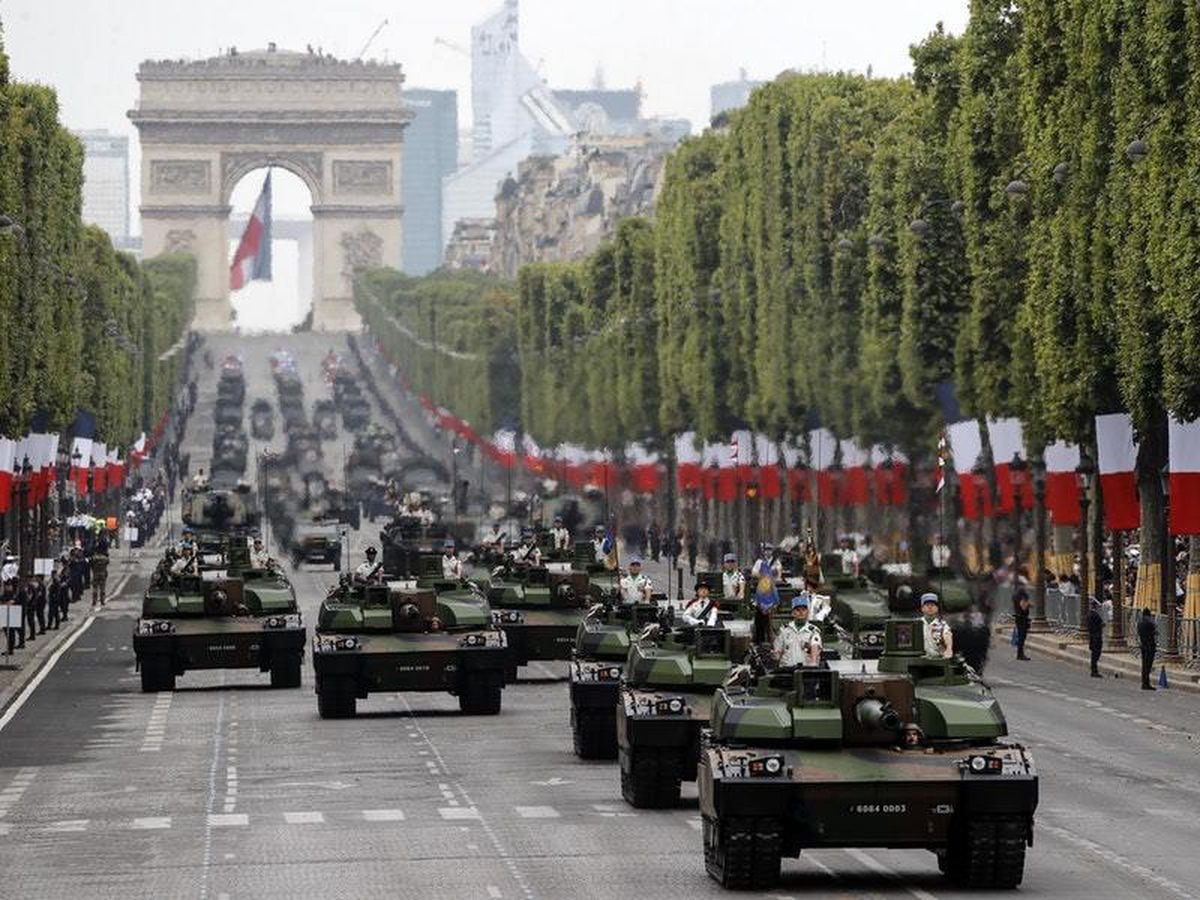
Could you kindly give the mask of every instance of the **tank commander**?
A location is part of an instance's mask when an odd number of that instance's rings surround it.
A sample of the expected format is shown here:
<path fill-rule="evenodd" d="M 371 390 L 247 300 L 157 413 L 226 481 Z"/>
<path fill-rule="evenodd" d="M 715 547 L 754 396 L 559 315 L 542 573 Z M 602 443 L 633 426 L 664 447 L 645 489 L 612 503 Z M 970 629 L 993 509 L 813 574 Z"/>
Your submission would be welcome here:
<path fill-rule="evenodd" d="M 570 531 L 565 526 L 561 516 L 555 516 L 553 522 L 551 533 L 554 551 L 565 551 L 570 549 L 571 541 Z"/>
<path fill-rule="evenodd" d="M 382 571 L 382 562 L 376 562 L 377 551 L 374 546 L 369 546 L 365 552 L 366 559 L 355 568 L 354 575 L 355 584 L 369 584 L 379 581 Z"/>
<path fill-rule="evenodd" d="M 743 572 L 737 567 L 738 560 L 735 553 L 726 553 L 723 558 L 722 587 L 722 599 L 727 600 L 740 601 L 745 598 L 746 581 Z"/>
<path fill-rule="evenodd" d="M 821 629 L 808 620 L 810 600 L 807 594 L 801 593 L 792 599 L 792 620 L 780 630 L 775 639 L 773 647 L 781 667 L 790 668 L 801 666 L 816 666 L 820 664 L 822 651 Z"/>
<path fill-rule="evenodd" d="M 455 543 L 451 540 L 446 540 L 443 545 L 443 555 L 441 561 L 443 578 L 450 580 L 462 580 L 464 576 L 464 570 L 462 562 L 455 553 Z"/>
<path fill-rule="evenodd" d="M 635 556 L 629 561 L 627 574 L 620 579 L 619 587 L 621 600 L 625 604 L 645 603 L 652 602 L 652 593 L 653 587 L 651 579 L 642 572 L 642 560 Z"/>
<path fill-rule="evenodd" d="M 920 600 L 924 633 L 924 645 L 926 655 L 933 658 L 949 658 L 953 656 L 953 636 L 950 626 L 940 615 L 940 601 L 935 593 L 930 592 L 922 595 Z"/>

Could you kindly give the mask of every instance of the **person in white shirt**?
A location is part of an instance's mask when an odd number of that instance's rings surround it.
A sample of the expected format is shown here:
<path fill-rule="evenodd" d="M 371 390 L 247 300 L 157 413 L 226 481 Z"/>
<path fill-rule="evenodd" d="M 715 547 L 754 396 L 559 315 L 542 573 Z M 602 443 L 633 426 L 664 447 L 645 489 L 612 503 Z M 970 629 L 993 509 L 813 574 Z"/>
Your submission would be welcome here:
<path fill-rule="evenodd" d="M 594 530 L 593 544 L 594 554 L 596 562 L 603 562 L 607 554 L 604 546 L 606 537 L 606 532 L 604 526 L 596 526 Z"/>
<path fill-rule="evenodd" d="M 382 571 L 382 565 L 376 563 L 377 549 L 373 546 L 369 546 L 365 552 L 366 560 L 357 566 L 353 574 L 356 583 L 372 583 L 380 578 Z"/>
<path fill-rule="evenodd" d="M 699 582 L 696 586 L 694 599 L 687 603 L 681 612 L 681 618 L 687 624 L 695 626 L 701 625 L 714 626 L 719 622 L 720 599 L 711 598 L 709 586 L 706 582 Z"/>
<path fill-rule="evenodd" d="M 744 574 L 737 566 L 737 556 L 732 553 L 726 553 L 723 559 L 722 586 L 722 600 L 741 601 L 745 599 L 746 580 Z"/>
<path fill-rule="evenodd" d="M 629 561 L 627 574 L 620 579 L 619 589 L 622 602 L 627 604 L 644 603 L 650 602 L 653 589 L 652 581 L 641 572 L 642 560 L 638 557 L 634 557 Z"/>
<path fill-rule="evenodd" d="M 949 625 L 940 615 L 940 602 L 936 594 L 931 592 L 921 595 L 921 608 L 924 633 L 924 647 L 926 656 L 937 658 L 949 658 L 954 655 L 952 630 Z"/>
<path fill-rule="evenodd" d="M 506 539 L 504 534 L 500 529 L 499 523 L 493 523 L 491 531 L 485 535 L 481 542 L 483 547 L 498 553 L 502 553 L 505 547 Z"/>
<path fill-rule="evenodd" d="M 809 606 L 809 596 L 802 593 L 792 599 L 792 620 L 780 630 L 775 639 L 773 647 L 778 658 L 780 667 L 787 668 L 802 666 L 817 666 L 821 663 L 822 641 L 820 628 L 808 620 Z"/>
<path fill-rule="evenodd" d="M 14 555 L 10 554 L 5 557 L 3 565 L 0 569 L 0 582 L 15 581 L 18 577 L 18 563 L 17 559 Z"/>
<path fill-rule="evenodd" d="M 464 576 L 464 571 L 462 562 L 455 553 L 455 546 L 453 541 L 446 541 L 443 546 L 444 551 L 441 562 L 443 578 L 450 580 L 462 580 Z"/>
<path fill-rule="evenodd" d="M 570 549 L 571 543 L 571 537 L 570 532 L 564 525 L 561 517 L 556 516 L 553 521 L 553 526 L 551 532 L 554 551 L 566 551 Z"/>
<path fill-rule="evenodd" d="M 253 546 L 251 554 L 251 567 L 257 569 L 268 569 L 271 565 L 271 558 L 265 549 L 261 538 L 255 538 L 253 542 Z"/>
<path fill-rule="evenodd" d="M 541 552 L 536 543 L 535 536 L 531 530 L 523 534 L 521 543 L 512 551 L 510 555 L 514 563 L 526 565 L 541 566 Z"/>

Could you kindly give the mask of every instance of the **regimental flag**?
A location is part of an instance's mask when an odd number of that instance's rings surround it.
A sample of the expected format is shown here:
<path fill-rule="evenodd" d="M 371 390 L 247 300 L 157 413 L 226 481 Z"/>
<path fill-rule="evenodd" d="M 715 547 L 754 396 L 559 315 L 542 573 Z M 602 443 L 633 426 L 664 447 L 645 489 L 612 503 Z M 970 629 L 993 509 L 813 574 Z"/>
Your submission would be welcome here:
<path fill-rule="evenodd" d="M 619 560 L 617 542 L 611 524 L 606 530 L 605 536 L 601 545 L 601 552 L 603 555 L 603 562 L 606 568 L 610 571 L 617 571 L 619 567 Z"/>
<path fill-rule="evenodd" d="M 1172 418 L 1169 421 L 1169 528 L 1172 535 L 1200 535 L 1200 421 L 1181 423 Z"/>
<path fill-rule="evenodd" d="M 1124 413 L 1097 416 L 1095 420 L 1098 456 L 1098 465 L 1106 525 L 1113 530 L 1131 530 L 1140 526 L 1140 507 L 1135 474 L 1138 449 L 1129 415 Z"/>
<path fill-rule="evenodd" d="M 270 281 L 272 277 L 271 254 L 271 174 L 269 169 L 261 192 L 241 238 L 230 269 L 230 290 L 235 291 L 239 290 L 252 280 Z"/>

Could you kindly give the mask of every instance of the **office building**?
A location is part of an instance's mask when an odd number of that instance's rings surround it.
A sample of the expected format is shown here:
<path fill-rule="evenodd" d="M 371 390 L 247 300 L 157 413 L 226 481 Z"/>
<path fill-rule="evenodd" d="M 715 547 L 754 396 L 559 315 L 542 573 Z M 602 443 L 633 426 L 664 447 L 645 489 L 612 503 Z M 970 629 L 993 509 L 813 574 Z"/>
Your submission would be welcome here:
<path fill-rule="evenodd" d="M 406 129 L 403 162 L 404 239 L 402 269 L 408 274 L 416 276 L 427 274 L 441 266 L 443 257 L 442 221 L 443 211 L 443 179 L 458 169 L 457 95 L 455 91 L 414 88 L 403 91 L 405 104 L 415 115 Z"/>
<path fill-rule="evenodd" d="M 119 248 L 129 245 L 130 224 L 129 138 L 125 136 L 113 134 L 103 130 L 76 132 L 84 148 L 83 220 L 104 229 Z"/>

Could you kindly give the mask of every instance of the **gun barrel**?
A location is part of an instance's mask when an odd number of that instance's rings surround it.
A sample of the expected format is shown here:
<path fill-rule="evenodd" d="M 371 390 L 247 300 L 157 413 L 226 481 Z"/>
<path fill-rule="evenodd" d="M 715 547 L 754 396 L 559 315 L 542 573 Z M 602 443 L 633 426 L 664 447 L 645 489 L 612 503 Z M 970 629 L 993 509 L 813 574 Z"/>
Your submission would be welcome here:
<path fill-rule="evenodd" d="M 899 716 L 891 705 L 886 701 L 873 698 L 866 698 L 859 702 L 855 709 L 855 714 L 858 721 L 863 727 L 874 730 L 889 731 L 898 731 L 902 724 Z"/>

